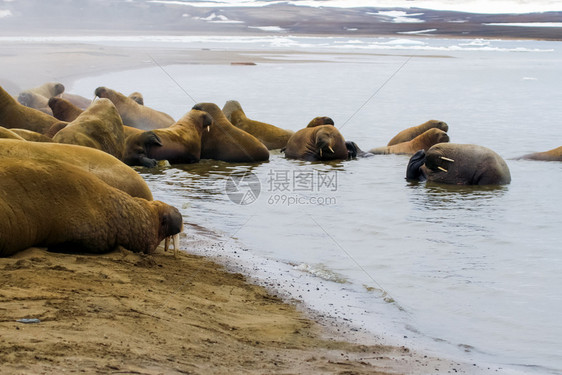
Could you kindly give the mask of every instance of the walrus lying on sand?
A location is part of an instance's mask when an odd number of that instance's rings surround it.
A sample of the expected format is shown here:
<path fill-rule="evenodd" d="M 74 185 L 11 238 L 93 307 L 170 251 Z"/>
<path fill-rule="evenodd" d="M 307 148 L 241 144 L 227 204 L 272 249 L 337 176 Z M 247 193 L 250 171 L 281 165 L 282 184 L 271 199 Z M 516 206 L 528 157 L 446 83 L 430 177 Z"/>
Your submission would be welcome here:
<path fill-rule="evenodd" d="M 140 198 L 135 198 L 105 183 L 94 175 L 70 164 L 51 160 L 29 160 L 10 157 L 1 159 L 0 168 L 0 256 L 8 256 L 32 246 L 48 247 L 54 250 L 77 252 L 104 253 L 122 246 L 134 252 L 150 253 L 154 251 L 161 241 L 182 231 L 183 221 L 180 212 L 175 208 L 159 201 L 150 201 Z"/>
<path fill-rule="evenodd" d="M 8 93 L 0 86 L 0 125 L 6 128 L 18 128 L 31 130 L 43 134 L 55 123 L 60 121 L 52 116 L 51 116 L 36 109 L 27 107 L 19 103 Z"/>
<path fill-rule="evenodd" d="M 482 146 L 467 144 L 440 143 L 430 148 L 427 152 L 421 150 L 412 156 L 408 164 L 406 176 L 407 180 L 425 180 L 438 183 L 462 185 L 502 185 L 511 183 L 511 177 L 509 169 L 504 159 L 492 150 Z"/>
<path fill-rule="evenodd" d="M 22 160 L 26 159 L 37 160 L 66 162 L 94 174 L 103 181 L 112 186 L 125 192 L 134 197 L 139 197 L 148 200 L 152 200 L 153 196 L 148 186 L 142 177 L 134 170 L 116 158 L 102 151 L 92 148 L 75 145 L 62 144 L 56 143 L 30 142 L 13 139 L 0 139 L 0 164 L 2 159 L 10 157 L 17 158 Z"/>
<path fill-rule="evenodd" d="M 234 100 L 228 100 L 225 104 L 222 110 L 228 120 L 236 127 L 252 135 L 262 142 L 269 150 L 280 149 L 286 146 L 288 140 L 294 133 L 294 131 L 282 129 L 276 126 L 270 124 L 257 121 L 248 118 L 244 112 L 239 102 Z"/>

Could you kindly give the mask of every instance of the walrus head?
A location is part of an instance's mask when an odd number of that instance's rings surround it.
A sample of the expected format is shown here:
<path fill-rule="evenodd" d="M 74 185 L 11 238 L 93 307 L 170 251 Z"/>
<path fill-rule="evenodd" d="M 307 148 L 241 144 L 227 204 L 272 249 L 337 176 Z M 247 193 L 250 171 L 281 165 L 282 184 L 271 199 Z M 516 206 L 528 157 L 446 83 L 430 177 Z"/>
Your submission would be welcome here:
<path fill-rule="evenodd" d="M 105 87 L 101 86 L 95 89 L 95 96 L 101 98 L 107 98 L 108 96 L 108 89 Z"/>
<path fill-rule="evenodd" d="M 62 94 L 65 90 L 65 86 L 61 83 L 55 83 L 53 89 L 53 96 L 58 96 Z"/>
<path fill-rule="evenodd" d="M 406 179 L 410 181 L 413 180 L 425 181 L 426 177 L 421 168 L 425 164 L 426 155 L 425 150 L 419 150 L 411 157 L 408 163 L 407 168 L 406 175 Z"/>
<path fill-rule="evenodd" d="M 329 117 L 325 116 L 318 116 L 320 117 L 316 117 L 310 121 L 306 128 L 309 128 L 314 127 L 322 125 L 330 125 L 334 126 L 335 124 L 333 120 Z"/>
<path fill-rule="evenodd" d="M 321 159 L 325 157 L 330 158 L 329 154 L 330 155 L 335 154 L 334 148 L 335 140 L 334 133 L 326 129 L 320 129 L 316 134 L 315 145 Z"/>
<path fill-rule="evenodd" d="M 159 240 L 165 239 L 165 251 L 169 250 L 168 249 L 170 239 L 172 239 L 174 250 L 174 255 L 176 255 L 179 245 L 179 234 L 184 230 L 182 216 L 178 209 L 165 203 L 158 201 L 151 202 L 155 205 L 158 212 L 160 222 L 159 229 Z"/>
<path fill-rule="evenodd" d="M 144 105 L 144 99 L 143 95 L 139 92 L 134 92 L 130 94 L 129 97 L 130 98 L 136 102 L 140 105 Z"/>
<path fill-rule="evenodd" d="M 152 131 L 146 131 L 126 138 L 125 151 L 122 161 L 128 165 L 140 165 L 145 167 L 152 168 L 157 165 L 157 161 L 149 157 L 151 147 L 162 147 L 162 142 L 159 136 Z"/>
<path fill-rule="evenodd" d="M 32 107 L 33 103 L 33 98 L 31 93 L 29 92 L 23 92 L 18 95 L 18 102 L 23 105 L 28 107 Z"/>

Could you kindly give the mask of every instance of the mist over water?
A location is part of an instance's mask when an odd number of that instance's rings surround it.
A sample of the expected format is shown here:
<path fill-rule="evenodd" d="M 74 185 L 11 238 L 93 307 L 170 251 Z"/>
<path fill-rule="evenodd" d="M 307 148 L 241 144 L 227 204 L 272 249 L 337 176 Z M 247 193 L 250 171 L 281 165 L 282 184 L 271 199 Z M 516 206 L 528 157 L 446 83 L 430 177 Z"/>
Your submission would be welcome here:
<path fill-rule="evenodd" d="M 198 101 L 216 102 L 220 107 L 229 99 L 239 100 L 248 117 L 297 131 L 315 116 L 331 116 L 347 140 L 353 140 L 363 149 L 385 145 L 399 130 L 433 119 L 447 122 L 452 143 L 476 143 L 493 149 L 507 160 L 513 183 L 503 187 L 460 187 L 405 182 L 406 156 L 392 155 L 332 163 L 312 163 L 288 160 L 275 151 L 269 162 L 253 165 L 232 164 L 207 160 L 197 164 L 140 171 L 157 198 L 180 207 L 186 221 L 208 230 L 187 229 L 187 235 L 221 239 L 222 247 L 200 252 L 250 263 L 246 271 L 269 286 L 278 288 L 324 312 L 404 344 L 478 363 L 489 363 L 520 372 L 561 373 L 562 324 L 557 313 L 562 309 L 560 240 L 562 163 L 513 160 L 520 155 L 559 147 L 562 93 L 561 44 L 550 42 L 503 42 L 426 40 L 409 44 L 399 39 L 292 38 L 290 46 L 274 47 L 264 39 L 251 45 L 269 55 L 271 62 L 254 66 L 207 65 L 176 65 L 113 73 L 79 80 L 67 91 L 89 96 L 101 84 L 126 93 L 142 91 L 146 104 L 179 118 L 194 104 L 177 85 Z M 234 204 L 225 189 L 232 173 L 254 173 L 262 185 L 256 200 L 248 205 Z M 361 47 L 380 44 L 397 46 L 391 54 L 370 53 Z M 201 42 L 213 47 L 242 48 L 225 39 Z M 304 177 L 316 182 L 306 186 Z"/>

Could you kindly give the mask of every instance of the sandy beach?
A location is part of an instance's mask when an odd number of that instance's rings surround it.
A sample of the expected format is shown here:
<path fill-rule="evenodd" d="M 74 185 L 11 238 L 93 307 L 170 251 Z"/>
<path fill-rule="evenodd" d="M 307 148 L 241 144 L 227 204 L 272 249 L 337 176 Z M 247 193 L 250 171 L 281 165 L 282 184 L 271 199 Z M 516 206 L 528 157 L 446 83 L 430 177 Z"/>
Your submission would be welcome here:
<path fill-rule="evenodd" d="M 183 250 L 177 258 L 161 249 L 151 255 L 135 254 L 123 249 L 105 255 L 59 254 L 36 248 L 0 260 L 0 372 L 20 374 L 35 373 L 102 373 L 171 374 L 360 374 L 483 373 L 495 371 L 468 363 L 431 357 L 408 348 L 381 345 L 376 339 L 319 320 L 296 305 L 280 300 L 261 287 L 248 283 L 242 275 L 227 272 L 223 267 L 205 258 L 188 254 L 190 247 L 202 245 L 190 242 L 189 226 L 180 243 Z M 241 52 L 147 48 L 140 49 L 82 44 L 31 44 L 3 43 L 0 47 L 2 63 L 1 85 L 12 94 L 48 81 L 58 81 L 69 86 L 75 78 L 160 64 L 226 64 L 248 62 L 248 56 Z M 262 59 L 254 53 L 250 62 L 261 63 Z M 19 319 L 38 319 L 32 323 L 22 323 Z"/>

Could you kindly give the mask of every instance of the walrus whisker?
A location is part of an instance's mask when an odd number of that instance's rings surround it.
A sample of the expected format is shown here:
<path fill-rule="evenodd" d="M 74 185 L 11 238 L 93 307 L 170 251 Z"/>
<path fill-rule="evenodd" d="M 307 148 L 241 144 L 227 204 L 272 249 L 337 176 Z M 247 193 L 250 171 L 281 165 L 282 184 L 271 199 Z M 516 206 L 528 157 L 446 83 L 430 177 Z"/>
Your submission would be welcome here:
<path fill-rule="evenodd" d="M 437 167 L 437 168 L 442 171 L 447 173 L 448 171 L 448 170 L 440 166 Z"/>
<path fill-rule="evenodd" d="M 451 162 L 454 162 L 454 160 L 443 156 L 440 156 L 440 159 Z"/>

